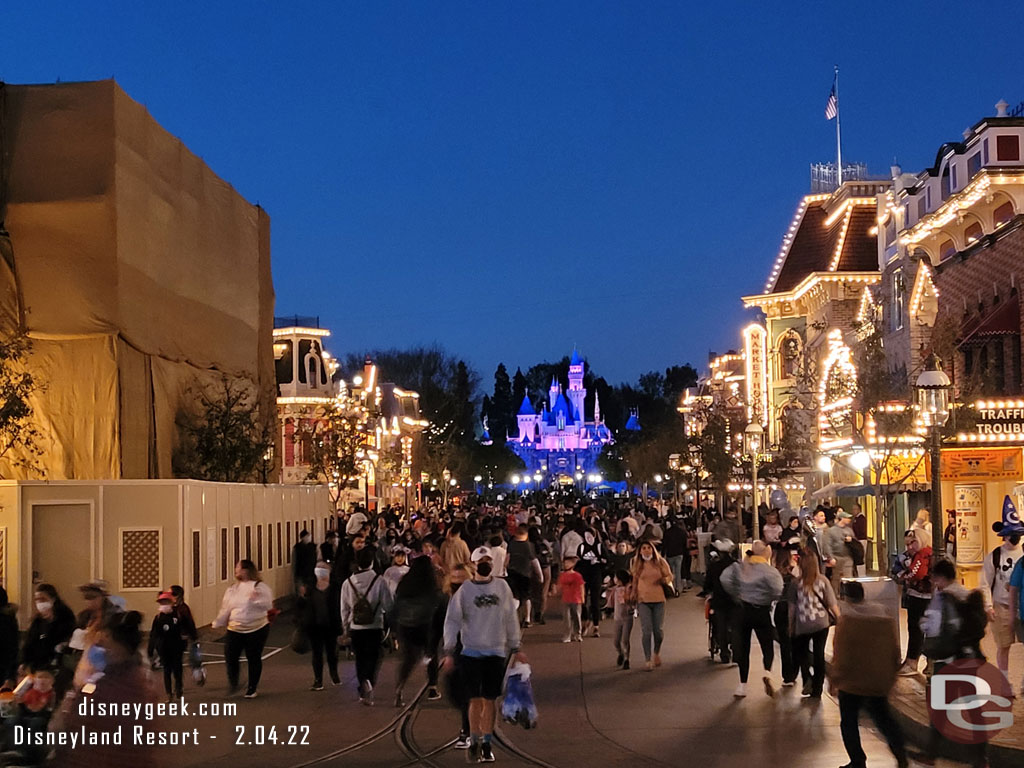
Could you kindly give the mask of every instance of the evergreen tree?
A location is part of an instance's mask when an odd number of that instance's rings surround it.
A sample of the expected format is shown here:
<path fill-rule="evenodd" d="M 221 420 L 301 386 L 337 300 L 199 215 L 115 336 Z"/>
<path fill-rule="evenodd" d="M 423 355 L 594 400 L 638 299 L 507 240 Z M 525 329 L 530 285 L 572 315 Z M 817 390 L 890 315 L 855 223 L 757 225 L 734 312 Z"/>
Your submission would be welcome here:
<path fill-rule="evenodd" d="M 524 396 L 526 396 L 528 387 L 526 378 L 519 367 L 513 377 L 512 384 L 512 403 L 514 411 L 513 416 L 518 413 L 518 409 L 523 400 Z"/>
<path fill-rule="evenodd" d="M 473 419 L 474 413 L 473 394 L 467 364 L 462 360 L 458 360 L 455 381 L 452 395 L 456 411 L 455 418 L 455 442 L 460 444 L 467 445 L 473 442 L 475 435 Z"/>
<path fill-rule="evenodd" d="M 516 410 L 512 402 L 512 385 L 506 368 L 502 362 L 497 368 L 494 377 L 494 389 L 491 401 L 490 426 L 492 438 L 497 445 L 504 445 L 508 435 L 512 432 L 512 427 L 515 422 L 514 414 Z"/>

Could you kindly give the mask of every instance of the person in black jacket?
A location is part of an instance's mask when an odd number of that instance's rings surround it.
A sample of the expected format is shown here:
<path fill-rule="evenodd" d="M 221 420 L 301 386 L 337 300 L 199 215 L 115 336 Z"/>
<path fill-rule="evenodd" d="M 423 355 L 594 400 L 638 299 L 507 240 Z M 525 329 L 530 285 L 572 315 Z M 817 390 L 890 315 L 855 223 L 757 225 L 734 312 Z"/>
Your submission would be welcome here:
<path fill-rule="evenodd" d="M 28 629 L 22 649 L 21 662 L 30 671 L 46 669 L 58 669 L 56 688 L 59 697 L 66 689 L 70 675 L 61 664 L 61 657 L 74 631 L 76 624 L 74 613 L 62 600 L 54 587 L 46 583 L 41 583 L 36 586 L 34 595 L 35 613 Z"/>
<path fill-rule="evenodd" d="M 303 529 L 300 534 L 299 540 L 293 547 L 292 563 L 296 594 L 301 585 L 314 586 L 316 579 L 314 571 L 318 557 L 317 549 L 308 530 Z"/>
<path fill-rule="evenodd" d="M 320 546 L 320 558 L 324 563 L 332 564 L 338 559 L 340 552 L 338 531 L 331 530 L 326 535 L 325 541 Z"/>
<path fill-rule="evenodd" d="M 19 632 L 16 617 L 16 607 L 9 602 L 6 590 L 0 586 L 0 682 L 13 684 L 17 678 L 17 674 L 19 651 Z"/>
<path fill-rule="evenodd" d="M 592 630 L 592 637 L 600 637 L 599 628 L 601 613 L 601 596 L 605 565 L 607 561 L 603 546 L 593 530 L 583 526 L 583 541 L 579 546 L 577 552 L 577 563 L 575 568 L 583 577 L 586 590 L 585 617 L 582 634 L 587 635 Z"/>
<path fill-rule="evenodd" d="M 426 655 L 428 661 L 428 699 L 433 700 L 441 698 L 438 689 L 438 658 L 437 649 L 440 638 L 434 625 L 437 609 L 442 600 L 442 595 L 433 566 L 429 559 L 421 556 L 412 561 L 409 572 L 401 579 L 395 591 L 394 616 L 402 658 L 398 672 L 395 703 L 396 707 L 404 706 L 403 688 L 417 662 Z"/>
<path fill-rule="evenodd" d="M 309 639 L 312 652 L 311 657 L 314 679 L 311 690 L 316 691 L 323 691 L 323 666 L 325 650 L 331 682 L 335 685 L 341 684 L 338 669 L 338 637 L 340 633 L 340 592 L 332 611 L 331 599 L 334 592 L 331 587 L 331 571 L 327 563 L 322 561 L 316 564 L 314 571 L 316 579 L 315 585 L 311 587 L 303 585 L 299 600 L 299 624 Z"/>
<path fill-rule="evenodd" d="M 664 534 L 662 545 L 662 553 L 671 568 L 675 587 L 675 593 L 678 597 L 681 588 L 685 588 L 683 577 L 683 559 L 688 556 L 687 533 L 685 526 L 680 519 L 672 517 L 668 522 L 668 526 Z"/>
<path fill-rule="evenodd" d="M 733 641 L 736 634 L 734 626 L 737 606 L 721 584 L 721 574 L 736 561 L 736 549 L 732 540 L 722 539 L 714 542 L 705 580 L 705 589 L 709 594 L 709 600 L 713 630 L 718 644 L 721 663 L 730 664 L 734 653 Z"/>
<path fill-rule="evenodd" d="M 180 615 L 175 611 L 173 594 L 169 591 L 163 591 L 157 597 L 158 611 L 154 618 L 149 636 L 148 654 L 159 658 L 163 671 L 165 691 L 169 700 L 183 697 L 183 654 L 187 645 L 187 637 L 182 626 Z"/>

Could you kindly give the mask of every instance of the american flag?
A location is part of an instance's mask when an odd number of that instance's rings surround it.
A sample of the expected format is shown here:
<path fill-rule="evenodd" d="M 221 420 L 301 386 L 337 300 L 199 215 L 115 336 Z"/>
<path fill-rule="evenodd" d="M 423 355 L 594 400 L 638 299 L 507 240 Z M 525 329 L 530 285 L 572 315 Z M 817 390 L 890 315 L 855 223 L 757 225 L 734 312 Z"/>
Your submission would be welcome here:
<path fill-rule="evenodd" d="M 836 92 L 836 86 L 834 81 L 829 95 L 825 110 L 825 116 L 827 120 L 830 120 L 836 118 L 838 114 L 838 104 Z"/>

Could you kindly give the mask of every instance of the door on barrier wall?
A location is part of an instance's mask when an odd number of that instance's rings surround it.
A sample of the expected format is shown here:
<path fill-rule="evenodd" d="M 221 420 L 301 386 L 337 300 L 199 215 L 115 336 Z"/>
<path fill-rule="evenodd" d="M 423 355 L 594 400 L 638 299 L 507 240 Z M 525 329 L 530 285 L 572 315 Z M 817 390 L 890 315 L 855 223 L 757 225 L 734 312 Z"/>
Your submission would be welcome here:
<path fill-rule="evenodd" d="M 76 586 L 89 582 L 92 577 L 91 512 L 90 504 L 32 505 L 32 570 L 37 573 L 40 581 L 53 584 L 70 607 L 77 612 L 81 607 Z"/>

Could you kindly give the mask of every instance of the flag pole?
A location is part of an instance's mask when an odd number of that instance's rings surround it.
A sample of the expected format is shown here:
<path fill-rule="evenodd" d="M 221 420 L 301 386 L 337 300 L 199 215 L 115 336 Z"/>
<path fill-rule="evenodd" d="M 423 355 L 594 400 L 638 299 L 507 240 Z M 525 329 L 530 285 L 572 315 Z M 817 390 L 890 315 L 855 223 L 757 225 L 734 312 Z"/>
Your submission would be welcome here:
<path fill-rule="evenodd" d="M 843 171 L 841 145 L 840 118 L 838 75 L 839 69 L 837 65 L 835 67 L 835 80 L 834 80 L 836 104 L 836 130 L 837 152 L 837 189 L 841 188 Z"/>

